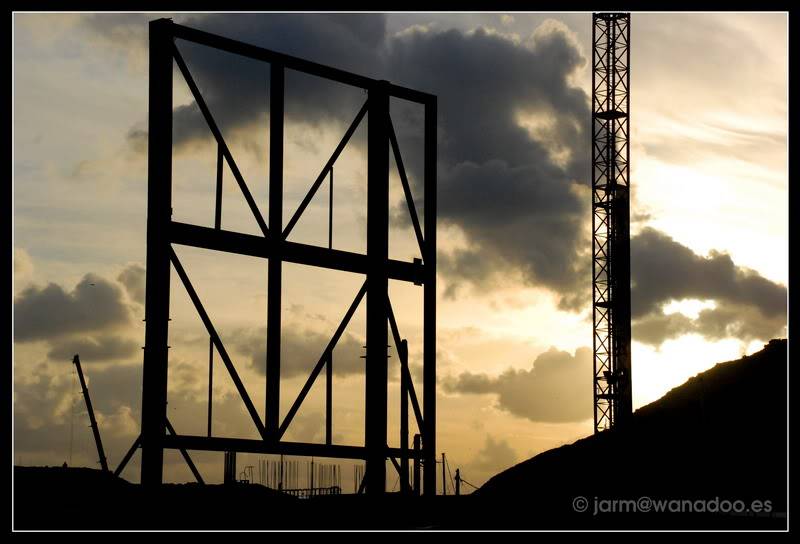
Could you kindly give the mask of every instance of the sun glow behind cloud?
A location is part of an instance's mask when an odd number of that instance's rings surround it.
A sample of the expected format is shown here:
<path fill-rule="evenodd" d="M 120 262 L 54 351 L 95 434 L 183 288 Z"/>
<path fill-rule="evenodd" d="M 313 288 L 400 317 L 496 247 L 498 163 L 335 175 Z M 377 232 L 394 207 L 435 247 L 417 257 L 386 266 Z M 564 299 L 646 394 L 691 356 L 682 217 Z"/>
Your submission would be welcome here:
<path fill-rule="evenodd" d="M 776 31 L 776 17 L 634 15 L 632 182 L 637 229 L 655 227 L 702 256 L 713 250 L 728 251 L 737 265 L 743 265 L 776 282 L 787 283 L 786 120 L 785 36 Z M 120 26 L 112 33 L 125 47 L 80 27 L 83 16 L 17 16 L 15 71 L 15 244 L 22 253 L 16 281 L 55 282 L 68 291 L 89 271 L 114 279 L 128 262 L 144 262 L 146 160 L 129 149 L 124 137 L 132 127 L 146 128 L 146 63 L 137 62 L 141 36 Z M 483 284 L 466 286 L 453 297 L 446 294 L 451 277 L 440 277 L 439 315 L 439 378 L 470 372 L 496 377 L 508 370 L 529 371 L 534 361 L 551 347 L 571 354 L 591 341 L 588 281 L 584 306 L 574 311 L 564 311 L 554 290 L 531 284 L 511 263 L 486 257 L 481 263 L 500 273 Z M 534 422 L 505 412 L 492 394 L 462 395 L 439 390 L 439 441 L 448 457 L 481 475 L 469 480 L 477 484 L 500 468 L 483 464 L 490 452 L 516 461 L 591 432 L 591 404 L 586 403 L 587 420 L 570 423 Z M 757 349 L 761 344 L 730 339 L 711 341 L 689 333 L 654 347 L 633 340 L 634 404 L 640 407 L 707 367 Z M 264 326 L 266 274 L 265 263 L 219 259 L 183 252 L 187 271 L 231 339 L 240 328 Z M 589 51 L 589 15 L 517 14 L 501 22 L 497 15 L 396 14 L 388 17 L 388 27 L 410 28 L 401 37 L 407 40 L 421 33 L 407 20 L 415 16 L 429 37 L 449 28 L 496 28 L 486 39 L 513 33 L 526 45 L 544 19 L 563 19 L 568 24 L 549 22 L 540 33 L 567 31 L 584 55 Z M 315 275 L 301 267 L 291 267 L 284 293 L 285 319 L 300 331 L 307 327 L 323 334 L 337 321 L 357 286 L 355 279 Z M 194 312 L 184 295 L 174 299 L 175 370 L 172 392 L 181 428 L 195 426 L 189 415 L 203 408 L 207 339 L 199 322 L 181 323 Z M 342 123 L 303 124 L 287 123 L 287 196 L 283 217 L 288 217 L 344 131 Z M 337 162 L 334 248 L 363 251 L 365 156 L 355 145 Z M 212 216 L 214 146 L 207 141 L 187 150 L 175 165 L 176 213 L 208 224 Z M 664 57 L 669 27 L 707 41 L 697 48 L 710 58 L 736 56 L 730 48 L 757 42 L 756 59 L 741 55 L 739 79 L 756 65 L 765 85 L 732 95 L 726 66 L 698 66 L 698 58 Z M 267 117 L 260 113 L 249 127 L 229 136 L 234 154 L 264 214 L 267 208 Z M 63 364 L 47 361 L 48 345 L 16 344 L 14 388 L 31 392 L 53 374 L 51 397 L 67 393 Z M 559 167 L 568 164 L 573 141 L 559 141 L 555 110 L 546 108 L 514 119 Z M 337 378 L 337 422 L 335 430 L 346 444 L 361 441 L 363 383 L 356 376 Z M 326 245 L 327 191 L 324 184 L 306 219 L 298 224 L 292 239 Z M 258 233 L 230 173 L 226 172 L 223 226 Z M 222 424 L 232 434 L 253 431 L 230 387 L 221 377 L 216 386 Z M 412 346 L 419 344 L 418 303 L 404 289 L 392 286 L 395 309 Z M 250 363 L 252 353 L 240 348 L 235 356 L 257 406 L 264 404 L 263 376 Z M 475 238 L 457 226 L 441 223 L 439 230 L 440 254 L 470 248 Z M 536 258 L 537 244 L 548 242 L 558 224 L 522 223 L 531 229 L 513 234 Z M 411 260 L 416 242 L 406 224 L 392 226 L 393 257 Z M 666 313 L 696 317 L 701 310 L 716 307 L 709 301 L 683 300 L 667 303 Z M 111 404 L 100 415 L 133 437 L 129 413 Z M 54 414 L 25 412 L 37 428 L 45 428 L 50 414 L 63 423 L 66 397 L 56 399 Z M 61 450 L 52 445 L 51 456 L 25 449 L 26 458 L 60 463 Z M 305 419 L 308 430 L 319 426 L 319 397 L 315 397 Z M 589 92 L 586 66 L 571 73 L 569 80 Z M 288 380 L 282 401 L 289 402 L 302 380 Z M 187 90 L 176 85 L 176 105 L 191 104 Z M 402 204 L 396 175 L 391 176 L 393 205 Z M 364 318 L 357 314 L 351 331 L 357 338 Z M 532 215 L 553 212 L 531 201 Z M 138 341 L 144 328 L 137 322 L 129 335 Z M 175 479 L 186 476 L 177 458 L 173 467 Z M 589 214 L 579 227 L 588 243 Z M 218 463 L 211 457 L 205 466 L 218 473 Z M 575 189 L 588 206 L 590 193 Z M 104 383 L 100 366 L 96 372 L 98 387 Z M 139 409 L 136 390 L 129 407 Z M 472 121 L 478 112 L 458 112 Z M 530 65 L 532 78 L 543 67 Z M 482 150 L 498 142 L 482 141 Z M 494 204 L 483 198 L 482 209 Z"/>

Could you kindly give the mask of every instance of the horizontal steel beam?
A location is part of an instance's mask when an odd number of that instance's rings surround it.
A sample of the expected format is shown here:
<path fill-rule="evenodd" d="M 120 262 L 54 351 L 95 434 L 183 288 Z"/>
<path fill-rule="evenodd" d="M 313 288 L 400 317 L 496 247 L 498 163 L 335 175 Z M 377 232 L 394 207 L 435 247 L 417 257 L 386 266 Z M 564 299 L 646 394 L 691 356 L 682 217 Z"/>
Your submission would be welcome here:
<path fill-rule="evenodd" d="M 192 225 L 173 221 L 170 225 L 169 239 L 171 243 L 255 257 L 270 258 L 272 241 L 264 237 Z M 367 255 L 292 242 L 283 241 L 281 256 L 283 261 L 299 264 L 326 268 L 355 273 L 366 274 L 369 264 Z M 387 265 L 389 279 L 412 282 L 419 285 L 424 282 L 424 264 L 419 262 L 406 262 L 389 259 Z"/>
<path fill-rule="evenodd" d="M 299 58 L 195 29 L 172 23 L 172 35 L 176 38 L 203 45 L 216 49 L 266 62 L 282 64 L 286 68 L 361 88 L 370 89 L 378 80 Z M 396 85 L 390 84 L 387 91 L 392 96 L 421 104 L 425 104 L 436 99 L 434 95 Z"/>
<path fill-rule="evenodd" d="M 171 449 L 178 449 L 204 451 L 233 451 L 251 453 L 322 457 L 348 459 L 367 459 L 367 449 L 361 446 L 332 445 L 294 442 L 271 442 L 255 439 L 248 439 L 183 435 L 168 435 L 163 438 L 163 447 Z M 405 456 L 409 458 L 422 457 L 422 453 L 411 450 L 404 451 L 399 448 L 391 448 L 387 447 L 385 451 L 387 457 L 401 458 Z"/>

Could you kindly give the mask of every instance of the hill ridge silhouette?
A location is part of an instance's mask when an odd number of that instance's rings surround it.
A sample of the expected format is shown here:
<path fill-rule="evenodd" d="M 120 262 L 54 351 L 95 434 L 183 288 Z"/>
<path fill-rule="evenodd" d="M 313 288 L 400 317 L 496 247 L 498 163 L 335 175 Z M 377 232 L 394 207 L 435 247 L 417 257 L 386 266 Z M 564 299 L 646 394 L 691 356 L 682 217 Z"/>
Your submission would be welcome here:
<path fill-rule="evenodd" d="M 735 360 L 719 363 L 669 391 L 659 399 L 635 411 L 630 426 L 592 435 L 541 453 L 494 476 L 475 492 L 476 497 L 507 504 L 510 497 L 523 498 L 530 513 L 538 512 L 553 525 L 621 526 L 630 521 L 635 526 L 651 526 L 654 516 L 608 515 L 606 521 L 585 518 L 594 515 L 574 511 L 572 501 L 584 496 L 592 508 L 597 500 L 607 501 L 634 499 L 645 496 L 655 499 L 744 501 L 747 507 L 754 500 L 770 501 L 771 512 L 767 515 L 750 512 L 736 516 L 718 515 L 682 514 L 681 520 L 691 526 L 720 526 L 753 523 L 785 525 L 787 482 L 787 339 L 771 340 L 761 351 Z M 513 523 L 514 507 L 496 509 L 499 518 Z"/>

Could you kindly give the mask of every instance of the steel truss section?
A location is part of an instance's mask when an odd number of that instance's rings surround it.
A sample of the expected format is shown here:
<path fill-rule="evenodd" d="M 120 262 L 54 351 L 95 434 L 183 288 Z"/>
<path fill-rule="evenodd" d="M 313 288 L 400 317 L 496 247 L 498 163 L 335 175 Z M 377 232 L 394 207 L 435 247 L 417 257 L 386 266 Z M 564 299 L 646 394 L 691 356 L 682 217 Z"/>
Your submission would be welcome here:
<path fill-rule="evenodd" d="M 624 423 L 632 413 L 631 374 L 629 207 L 629 107 L 630 15 L 626 13 L 593 13 L 592 98 L 592 216 L 593 238 L 593 351 L 594 430 L 599 432 Z"/>
<path fill-rule="evenodd" d="M 148 486 L 162 483 L 164 449 L 244 452 L 362 459 L 366 461 L 364 488 L 368 494 L 385 493 L 387 458 L 400 473 L 404 491 L 409 489 L 409 458 L 435 468 L 436 376 L 436 137 L 437 97 L 175 24 L 167 18 L 150 22 L 150 49 L 146 314 L 141 435 L 126 456 L 125 464 L 138 446 L 142 449 L 141 482 Z M 170 274 L 174 268 L 209 334 L 209 383 L 214 351 L 220 356 L 257 430 L 258 440 L 213 437 L 209 403 L 208 436 L 177 435 L 167 421 L 168 331 L 170 299 Z M 268 267 L 266 405 L 263 421 L 172 244 L 264 258 Z M 270 159 L 268 216 L 265 221 L 176 43 L 176 39 L 270 63 Z M 281 263 L 288 262 L 363 274 L 364 282 L 285 418 L 280 421 Z M 367 90 L 368 98 L 301 203 L 288 222 L 282 217 L 283 197 L 284 71 L 293 70 Z M 332 180 L 333 165 L 364 118 L 368 119 L 368 204 L 367 253 L 361 254 L 292 242 L 286 239 L 327 176 Z M 171 216 L 173 66 L 181 73 L 218 146 L 215 228 L 173 222 Z M 331 438 L 331 370 L 333 350 L 358 306 L 365 298 L 367 321 L 365 446 L 333 445 Z M 392 96 L 424 106 L 424 231 L 420 224 L 388 107 Z M 408 366 L 408 346 L 397 327 L 388 294 L 388 279 L 409 282 L 423 287 L 423 363 L 422 406 L 418 399 Z M 388 258 L 390 148 L 396 162 L 422 258 L 407 263 Z M 326 371 L 326 440 L 324 444 L 290 443 L 281 439 L 324 367 Z M 260 229 L 259 237 L 221 229 L 222 165 L 227 164 Z M 390 327 L 401 367 L 401 448 L 387 447 L 387 347 Z M 421 448 L 408 448 L 408 417 L 409 403 L 423 438 Z M 435 495 L 437 477 L 432 469 L 424 471 L 424 493 Z"/>

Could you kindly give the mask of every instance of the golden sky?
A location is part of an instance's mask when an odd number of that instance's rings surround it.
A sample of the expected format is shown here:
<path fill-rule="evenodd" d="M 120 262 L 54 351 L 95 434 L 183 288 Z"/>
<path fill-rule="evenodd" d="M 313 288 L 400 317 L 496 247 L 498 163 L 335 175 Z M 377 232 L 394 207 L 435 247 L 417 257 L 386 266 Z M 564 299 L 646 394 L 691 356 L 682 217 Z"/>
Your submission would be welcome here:
<path fill-rule="evenodd" d="M 518 461 L 591 433 L 590 202 L 588 175 L 591 14 L 482 13 L 478 14 L 180 14 L 169 15 L 177 22 L 438 95 L 439 105 L 438 448 L 475 485 Z M 165 14 L 16 14 L 13 20 L 13 142 L 15 463 L 60 464 L 72 455 L 72 464 L 94 465 L 96 458 L 70 360 L 81 353 L 110 463 L 115 466 L 139 432 L 146 209 L 147 21 Z M 785 336 L 788 271 L 788 17 L 781 13 L 633 13 L 631 44 L 631 142 L 634 406 L 643 406 L 713 364 L 755 351 L 772 337 Z M 267 270 L 263 261 L 178 247 L 177 251 L 258 407 L 264 407 L 264 361 Z M 268 67 L 178 43 L 265 218 L 268 204 Z M 284 218 L 290 217 L 363 101 L 363 95 L 295 74 L 287 75 Z M 284 264 L 282 409 L 286 410 L 359 287 L 359 277 Z M 173 274 L 170 334 L 170 419 L 180 433 L 205 432 L 208 336 Z M 174 220 L 212 226 L 216 153 L 189 92 L 175 72 Z M 362 125 L 335 166 L 334 247 L 354 251 L 366 249 L 366 130 Z M 334 442 L 363 444 L 363 308 L 357 312 L 335 353 Z M 220 364 L 215 373 L 215 433 L 254 438 L 255 430 Z M 421 363 L 421 289 L 391 283 L 390 295 L 415 368 Z M 421 211 L 419 111 L 393 102 L 392 113 L 417 204 Z M 390 256 L 404 261 L 418 255 L 392 160 Z M 318 442 L 324 438 L 323 383 L 319 381 L 286 438 Z M 327 184 L 323 186 L 289 239 L 319 245 L 327 244 Z M 260 232 L 227 170 L 223 203 L 223 228 L 255 234 Z M 210 481 L 222 480 L 222 455 L 197 453 L 198 465 Z M 390 445 L 397 445 L 398 382 L 389 372 Z M 183 482 L 191 476 L 177 455 L 168 455 L 166 479 Z M 123 476 L 138 481 L 138 455 Z"/>

